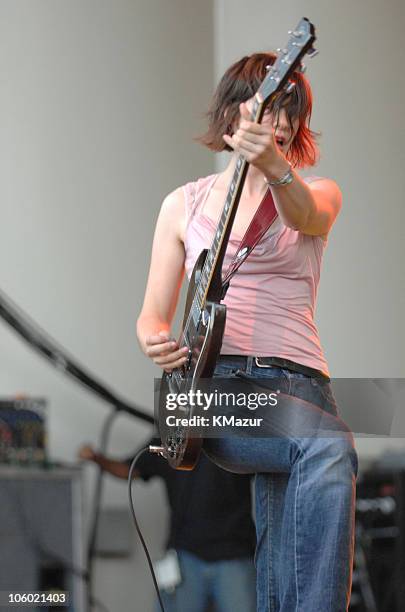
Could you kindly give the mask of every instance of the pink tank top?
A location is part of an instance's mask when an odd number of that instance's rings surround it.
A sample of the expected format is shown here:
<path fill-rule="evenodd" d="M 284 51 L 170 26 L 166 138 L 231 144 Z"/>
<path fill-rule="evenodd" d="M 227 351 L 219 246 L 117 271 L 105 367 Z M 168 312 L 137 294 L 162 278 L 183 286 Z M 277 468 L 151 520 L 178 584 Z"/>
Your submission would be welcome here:
<path fill-rule="evenodd" d="M 321 347 L 317 328 L 314 322 L 314 313 L 323 253 L 326 243 L 322 237 L 306 235 L 286 226 L 278 218 L 233 277 L 224 301 L 227 307 L 226 324 L 221 354 L 232 354 L 282 357 L 319 370 L 329 375 L 328 367 Z M 185 262 L 186 274 L 190 277 L 196 260 L 202 250 L 211 246 L 216 223 L 201 210 L 218 175 L 211 175 L 184 185 L 187 221 L 185 240 L 186 258 Z M 235 254 L 242 237 L 231 232 L 223 269 L 227 269 Z"/>

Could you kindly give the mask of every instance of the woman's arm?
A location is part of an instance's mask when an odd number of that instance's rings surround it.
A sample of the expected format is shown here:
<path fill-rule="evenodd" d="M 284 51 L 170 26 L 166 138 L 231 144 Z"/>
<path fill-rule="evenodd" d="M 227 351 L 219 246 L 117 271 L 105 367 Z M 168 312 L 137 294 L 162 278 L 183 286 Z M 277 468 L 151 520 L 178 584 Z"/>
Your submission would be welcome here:
<path fill-rule="evenodd" d="M 308 184 L 293 170 L 293 180 L 289 184 L 271 187 L 276 207 L 280 217 L 284 224 L 305 234 L 318 235 L 327 235 L 341 207 L 341 191 L 335 182 L 329 179 L 321 179 Z M 240 104 L 241 119 L 238 129 L 232 137 L 227 135 L 223 137 L 226 143 L 245 157 L 247 161 L 260 170 L 269 181 L 276 181 L 285 175 L 290 168 L 285 156 L 277 145 L 273 126 L 269 122 L 260 124 L 255 123 L 250 120 L 250 114 L 246 104 Z"/>
<path fill-rule="evenodd" d="M 284 224 L 309 235 L 327 235 L 333 224 L 341 208 L 342 198 L 339 187 L 333 180 L 324 178 L 316 180 L 308 184 L 293 170 L 294 179 L 290 184 L 282 186 L 272 186 L 272 192 L 277 210 Z M 278 172 L 277 177 L 282 176 L 286 171 L 284 163 L 284 172 Z M 273 169 L 272 177 L 266 177 L 272 180 L 277 170 Z"/>
<path fill-rule="evenodd" d="M 163 202 L 156 226 L 153 244 L 149 274 L 142 309 L 137 321 L 137 335 L 142 351 L 158 365 L 168 371 L 183 364 L 186 360 L 187 347 L 179 350 L 176 341 L 170 338 L 170 328 L 176 308 L 179 293 L 184 275 L 185 254 L 183 240 L 183 230 L 185 222 L 185 207 L 183 190 L 179 188 L 167 196 Z"/>

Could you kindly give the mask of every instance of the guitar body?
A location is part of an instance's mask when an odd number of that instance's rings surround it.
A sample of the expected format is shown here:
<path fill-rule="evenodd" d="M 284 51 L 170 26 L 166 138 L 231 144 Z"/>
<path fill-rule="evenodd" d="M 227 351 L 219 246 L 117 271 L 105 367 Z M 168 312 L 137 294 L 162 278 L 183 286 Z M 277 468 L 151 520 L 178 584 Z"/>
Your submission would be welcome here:
<path fill-rule="evenodd" d="M 166 407 L 167 394 L 187 393 L 197 388 L 200 378 L 210 378 L 213 374 L 218 356 L 221 348 L 226 318 L 226 306 L 217 302 L 207 300 L 203 314 L 197 326 L 196 332 L 189 345 L 190 349 L 189 360 L 184 368 L 176 370 L 176 374 L 164 373 L 161 380 L 159 400 L 159 429 L 162 442 L 166 449 L 167 459 L 172 467 L 184 470 L 193 470 L 198 460 L 202 445 L 202 438 L 190 437 L 186 427 L 169 427 L 166 423 L 166 417 L 170 414 Z M 203 250 L 195 264 L 188 289 L 183 326 L 185 328 L 192 306 L 195 293 L 206 259 L 208 250 Z M 181 416 L 188 419 L 192 416 L 192 406 L 183 408 Z"/>

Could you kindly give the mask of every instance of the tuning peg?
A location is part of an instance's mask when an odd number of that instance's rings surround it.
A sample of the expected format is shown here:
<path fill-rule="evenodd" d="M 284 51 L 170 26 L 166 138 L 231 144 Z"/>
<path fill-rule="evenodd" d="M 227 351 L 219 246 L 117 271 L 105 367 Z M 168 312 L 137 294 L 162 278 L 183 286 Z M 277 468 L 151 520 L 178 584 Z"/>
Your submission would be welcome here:
<path fill-rule="evenodd" d="M 303 32 L 298 30 L 289 30 L 288 33 L 291 37 L 291 35 L 297 38 L 300 38 L 303 34 Z"/>
<path fill-rule="evenodd" d="M 313 47 L 309 49 L 307 53 L 308 55 L 311 59 L 316 56 L 319 52 L 318 50 Z"/>
<path fill-rule="evenodd" d="M 296 85 L 296 83 L 295 82 L 290 80 L 285 90 L 287 94 L 290 94 L 294 89 Z"/>
<path fill-rule="evenodd" d="M 306 65 L 302 63 L 298 68 L 298 71 L 302 74 L 303 74 L 307 71 L 307 67 Z"/>

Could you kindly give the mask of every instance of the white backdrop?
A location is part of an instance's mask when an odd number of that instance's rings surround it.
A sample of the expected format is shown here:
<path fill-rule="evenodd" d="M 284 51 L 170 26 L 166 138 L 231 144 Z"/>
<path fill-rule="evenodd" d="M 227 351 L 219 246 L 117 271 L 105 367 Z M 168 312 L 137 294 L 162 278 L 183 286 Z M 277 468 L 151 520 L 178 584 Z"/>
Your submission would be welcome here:
<path fill-rule="evenodd" d="M 322 131 L 320 173 L 335 178 L 343 189 L 344 205 L 328 245 L 319 297 L 318 322 L 326 352 L 334 376 L 405 376 L 404 282 L 403 125 L 404 3 L 400 0 L 339 0 L 291 0 L 288 4 L 261 0 L 220 0 L 197 2 L 186 0 L 85 0 L 2 0 L 0 4 L 0 191 L 2 218 L 0 229 L 0 287 L 90 369 L 123 395 L 151 410 L 153 367 L 142 357 L 135 341 L 135 320 L 141 305 L 154 224 L 162 196 L 185 180 L 212 172 L 215 158 L 191 140 L 202 128 L 202 117 L 215 81 L 230 63 L 246 53 L 283 45 L 288 32 L 304 14 L 317 25 L 319 56 L 308 64 L 308 72 L 315 94 L 314 129 Z M 21 392 L 48 397 L 51 456 L 72 461 L 79 443 L 97 440 L 101 422 L 109 409 L 55 371 L 23 345 L 4 324 L 0 323 L 0 391 L 3 396 Z M 153 593 L 140 549 L 133 563 L 98 564 L 97 591 L 114 612 L 149 608 Z M 165 514 L 160 486 L 140 487 L 138 508 L 153 549 L 157 551 L 163 538 Z M 111 452 L 127 454 L 146 436 L 149 429 L 123 416 L 114 430 Z M 106 492 L 107 504 L 126 504 L 125 485 L 110 479 Z M 362 456 L 376 454 L 389 443 L 378 439 L 370 444 L 358 443 Z"/>

